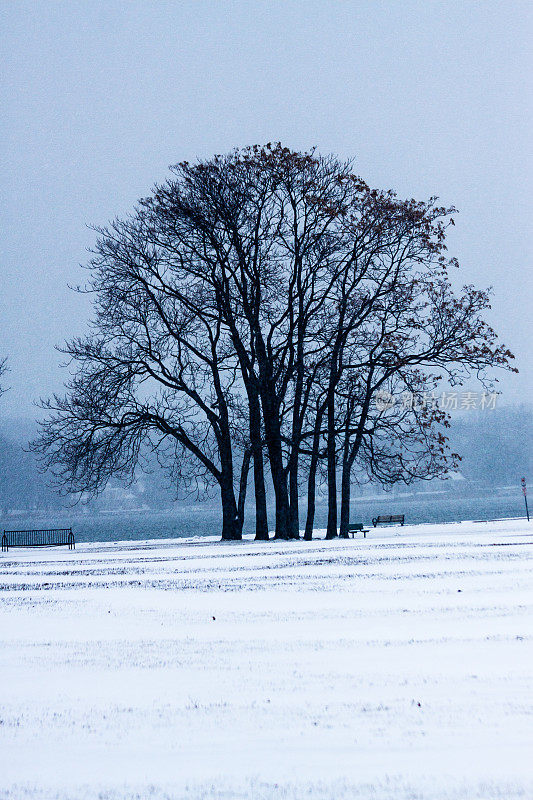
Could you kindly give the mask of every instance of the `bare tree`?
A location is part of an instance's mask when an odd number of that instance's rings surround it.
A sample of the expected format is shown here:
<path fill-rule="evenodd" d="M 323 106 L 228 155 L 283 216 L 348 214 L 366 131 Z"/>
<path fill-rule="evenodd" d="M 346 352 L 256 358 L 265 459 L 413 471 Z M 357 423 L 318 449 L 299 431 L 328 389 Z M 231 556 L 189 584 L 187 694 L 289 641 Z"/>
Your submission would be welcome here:
<path fill-rule="evenodd" d="M 342 463 L 341 535 L 346 534 L 351 471 L 357 467 L 384 483 L 442 474 L 446 460 L 445 417 L 428 409 L 376 410 L 374 402 L 378 391 L 431 386 L 439 373 L 457 383 L 472 373 L 484 380 L 492 367 L 509 368 L 510 355 L 483 319 L 489 295 L 467 286 L 460 295 L 453 292 L 447 270 L 457 264 L 445 256 L 445 235 L 454 210 L 438 206 L 434 197 L 426 203 L 398 200 L 393 193 L 372 190 L 353 172 L 352 163 L 268 144 L 173 167 L 171 177 L 140 202 L 132 217 L 102 230 L 90 267 L 97 309 L 90 336 L 65 346 L 76 370 L 65 397 L 49 401 L 50 416 L 35 447 L 71 490 L 99 491 L 112 474 L 132 476 L 143 444 L 170 456 L 173 475 L 200 488 L 217 484 L 221 494 L 224 539 L 241 537 L 249 467 L 253 463 L 257 539 L 268 539 L 265 463 L 269 466 L 275 500 L 277 538 L 299 538 L 299 495 L 305 467 L 308 501 L 305 539 L 312 536 L 317 475 L 327 472 L 329 538 L 337 535 L 337 471 Z"/>

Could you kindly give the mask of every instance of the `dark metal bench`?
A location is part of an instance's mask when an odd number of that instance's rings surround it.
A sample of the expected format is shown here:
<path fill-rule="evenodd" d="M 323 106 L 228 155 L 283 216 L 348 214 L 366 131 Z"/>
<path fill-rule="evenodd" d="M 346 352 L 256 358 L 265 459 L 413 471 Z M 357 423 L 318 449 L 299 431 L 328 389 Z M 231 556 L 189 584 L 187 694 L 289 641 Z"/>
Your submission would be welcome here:
<path fill-rule="evenodd" d="M 364 528 L 363 523 L 354 523 L 348 525 L 348 532 L 351 533 L 352 538 L 354 538 L 354 532 L 362 532 L 365 539 L 366 538 L 366 534 L 370 530 Z"/>
<path fill-rule="evenodd" d="M 4 530 L 1 545 L 2 552 L 7 552 L 10 547 L 26 547 L 67 546 L 71 549 L 75 549 L 75 540 L 71 528 L 66 529 L 28 530 L 16 530 L 12 531 Z"/>
<path fill-rule="evenodd" d="M 400 515 L 381 515 L 377 517 L 372 519 L 372 523 L 375 528 L 379 524 L 397 524 L 399 523 L 402 527 L 404 524 L 404 514 Z"/>

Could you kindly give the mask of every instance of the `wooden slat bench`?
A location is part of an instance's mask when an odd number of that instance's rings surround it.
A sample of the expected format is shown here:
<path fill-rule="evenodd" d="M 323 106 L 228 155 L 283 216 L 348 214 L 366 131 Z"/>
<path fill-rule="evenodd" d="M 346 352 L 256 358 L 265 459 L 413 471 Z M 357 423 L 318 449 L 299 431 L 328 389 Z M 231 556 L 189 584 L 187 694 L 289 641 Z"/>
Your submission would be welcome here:
<path fill-rule="evenodd" d="M 364 529 L 363 523 L 354 523 L 348 525 L 348 532 L 351 533 L 352 538 L 354 538 L 354 532 L 362 532 L 365 539 L 369 529 Z"/>
<path fill-rule="evenodd" d="M 400 524 L 402 527 L 404 524 L 404 514 L 400 515 L 381 515 L 377 517 L 372 519 L 372 523 L 375 528 L 379 524 Z"/>
<path fill-rule="evenodd" d="M 2 552 L 7 552 L 10 547 L 34 547 L 57 546 L 67 546 L 71 549 L 75 549 L 75 540 L 71 528 L 66 529 L 16 530 L 4 530 L 1 545 Z"/>

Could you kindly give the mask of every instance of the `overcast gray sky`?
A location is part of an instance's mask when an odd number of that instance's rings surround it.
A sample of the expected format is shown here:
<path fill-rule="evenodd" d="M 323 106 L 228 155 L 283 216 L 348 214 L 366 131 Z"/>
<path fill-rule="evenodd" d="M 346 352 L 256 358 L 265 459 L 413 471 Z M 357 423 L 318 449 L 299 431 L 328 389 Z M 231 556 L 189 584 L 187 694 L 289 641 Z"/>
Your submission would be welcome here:
<path fill-rule="evenodd" d="M 11 391 L 2 399 L 3 415 L 36 414 L 31 401 L 61 388 L 64 377 L 54 345 L 82 331 L 89 314 L 88 301 L 67 289 L 87 277 L 80 267 L 95 236 L 87 227 L 124 213 L 157 182 L 166 177 L 168 165 L 250 144 L 279 140 L 291 147 L 354 156 L 358 173 L 374 186 L 394 189 L 401 196 L 423 199 L 433 194 L 460 209 L 449 250 L 461 260 L 463 282 L 495 286 L 492 323 L 516 355 L 521 375 L 502 379 L 503 403 L 530 400 L 532 387 L 531 160 L 532 5 L 529 1 L 421 0 L 215 0 L 126 0 L 0 1 L 1 144 L 0 353 L 9 356 Z"/>

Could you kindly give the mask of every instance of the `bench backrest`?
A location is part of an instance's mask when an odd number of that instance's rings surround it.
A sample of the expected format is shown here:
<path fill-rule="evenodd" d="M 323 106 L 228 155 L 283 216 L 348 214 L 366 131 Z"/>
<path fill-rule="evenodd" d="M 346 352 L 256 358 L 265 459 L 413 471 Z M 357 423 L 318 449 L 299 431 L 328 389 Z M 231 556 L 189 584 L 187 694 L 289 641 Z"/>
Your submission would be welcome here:
<path fill-rule="evenodd" d="M 14 530 L 12 531 L 4 530 L 2 538 L 2 546 L 11 547 L 29 547 L 40 546 L 69 545 L 73 544 L 74 537 L 71 528 L 66 529 L 50 529 L 28 530 Z"/>
<path fill-rule="evenodd" d="M 384 523 L 397 523 L 404 524 L 404 515 L 381 515 L 373 519 L 374 528 L 377 524 Z"/>
<path fill-rule="evenodd" d="M 363 523 L 354 523 L 348 525 L 348 530 L 351 531 L 362 531 L 364 526 L 363 527 Z"/>

